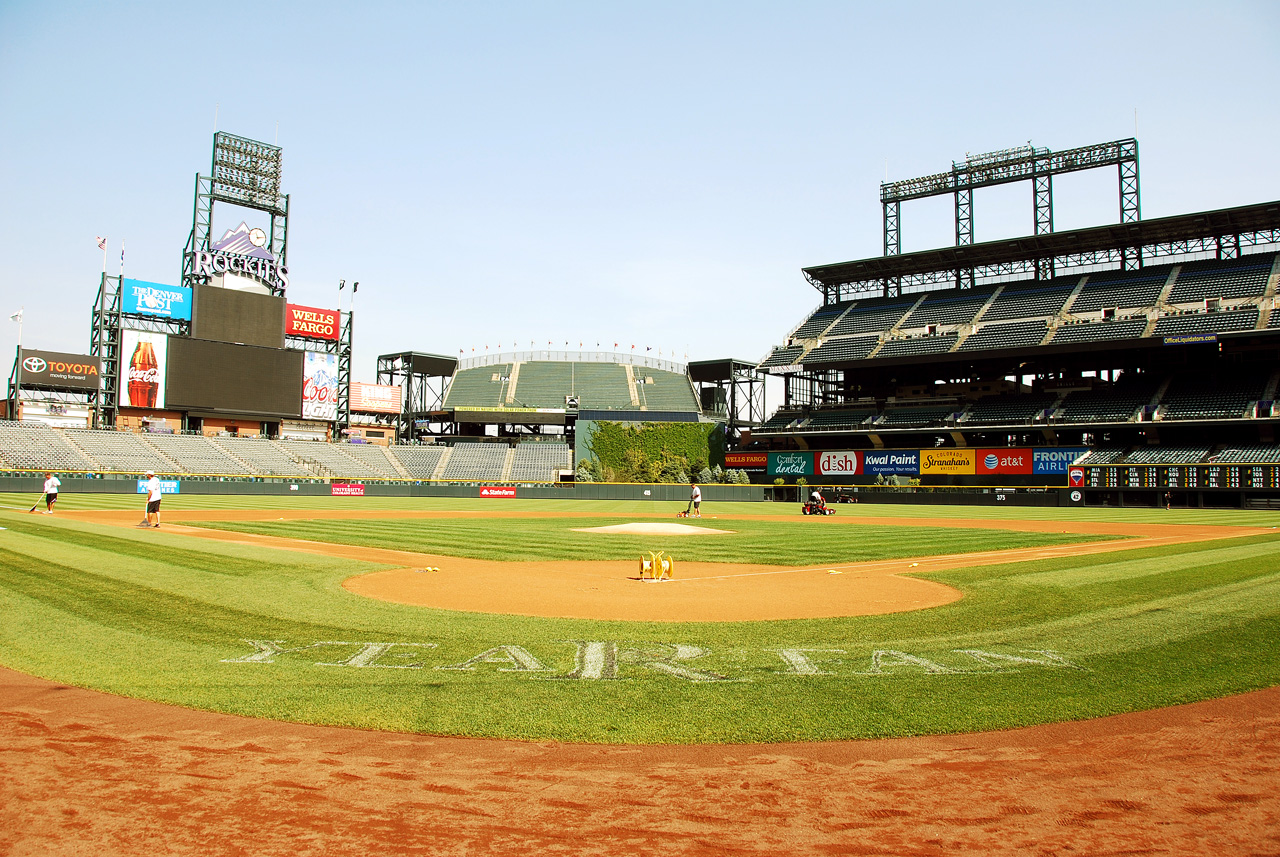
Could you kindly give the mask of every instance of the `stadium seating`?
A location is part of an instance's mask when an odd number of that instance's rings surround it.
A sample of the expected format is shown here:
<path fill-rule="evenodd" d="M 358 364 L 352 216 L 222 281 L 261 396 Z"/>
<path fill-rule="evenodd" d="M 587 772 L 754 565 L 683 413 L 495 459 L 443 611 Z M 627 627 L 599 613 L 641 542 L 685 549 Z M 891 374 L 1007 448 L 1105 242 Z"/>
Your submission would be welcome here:
<path fill-rule="evenodd" d="M 514 389 L 509 390 L 508 395 L 516 405 L 534 408 L 565 408 L 565 396 L 575 390 L 574 381 L 573 364 L 569 362 L 545 361 L 527 361 L 519 364 L 519 370 Z"/>
<path fill-rule="evenodd" d="M 43 424 L 8 421 L 0 421 L 0 460 L 9 467 L 19 469 L 70 471 L 97 471 L 102 467 L 69 443 L 63 433 Z"/>
<path fill-rule="evenodd" d="M 949 352 L 954 347 L 958 338 L 956 334 L 927 336 L 910 339 L 893 340 L 886 342 L 876 355 L 877 358 L 893 357 L 911 355 L 934 354 Z"/>
<path fill-rule="evenodd" d="M 501 480 L 506 458 L 510 448 L 506 443 L 462 442 L 454 445 L 452 454 L 442 475 L 443 480 L 474 481 L 496 481 Z"/>
<path fill-rule="evenodd" d="M 850 307 L 854 305 L 855 302 L 847 301 L 834 304 L 820 306 L 807 318 L 798 327 L 791 338 L 796 339 L 802 339 L 819 337 L 834 321 Z"/>
<path fill-rule="evenodd" d="M 338 450 L 348 456 L 355 459 L 377 473 L 380 477 L 390 479 L 402 478 L 406 475 L 398 471 L 386 448 L 377 444 L 342 443 L 335 445 Z"/>
<path fill-rule="evenodd" d="M 440 462 L 441 457 L 448 447 L 433 445 L 414 446 L 410 445 L 397 445 L 389 448 L 389 453 L 397 459 L 402 467 L 413 478 L 422 480 L 431 478 Z"/>
<path fill-rule="evenodd" d="M 876 416 L 879 410 L 874 407 L 850 409 L 814 411 L 803 427 L 803 431 L 847 431 L 861 427 L 868 419 Z"/>
<path fill-rule="evenodd" d="M 1259 445 L 1230 446 L 1211 458 L 1215 463 L 1280 463 L 1280 447 L 1273 444 Z"/>
<path fill-rule="evenodd" d="M 302 462 L 317 465 L 323 475 L 345 478 L 376 479 L 389 478 L 384 470 L 372 467 L 356 457 L 344 454 L 343 448 L 351 445 L 312 441 L 282 440 L 276 442 L 292 456 Z"/>
<path fill-rule="evenodd" d="M 1203 461 L 1209 452 L 1209 446 L 1152 446 L 1138 449 L 1130 452 L 1125 458 L 1124 464 L 1191 464 Z"/>
<path fill-rule="evenodd" d="M 138 434 L 120 431 L 103 431 L 87 429 L 66 429 L 66 437 L 87 456 L 100 464 L 103 469 L 109 472 L 132 473 L 144 473 L 149 469 L 158 473 L 171 474 L 189 472 L 143 441 Z"/>
<path fill-rule="evenodd" d="M 1129 308 L 1154 306 L 1168 279 L 1170 270 L 1167 266 L 1134 272 L 1111 272 L 1090 276 L 1069 309 L 1070 313 L 1075 314 L 1096 311 L 1106 308 Z"/>
<path fill-rule="evenodd" d="M 1162 397 L 1158 413 L 1161 419 L 1167 421 L 1177 420 L 1240 419 L 1247 417 L 1246 409 L 1250 403 L 1259 400 L 1269 377 L 1261 374 L 1247 374 L 1215 379 L 1175 378 Z"/>
<path fill-rule="evenodd" d="M 642 408 L 649 410 L 696 413 L 700 410 L 697 399 L 687 375 L 665 372 L 643 367 L 635 367 L 635 373 L 637 394 Z"/>
<path fill-rule="evenodd" d="M 960 345 L 959 351 L 970 351 L 1006 348 L 1031 347 L 1039 344 L 1044 338 L 1047 332 L 1047 322 L 1038 320 L 984 325 L 976 332 L 967 337 Z"/>
<path fill-rule="evenodd" d="M 865 359 L 879 343 L 879 337 L 875 335 L 868 336 L 844 337 L 830 339 L 808 353 L 804 358 L 804 365 L 851 360 Z"/>
<path fill-rule="evenodd" d="M 175 462 L 186 472 L 196 474 L 216 474 L 220 475 L 241 474 L 250 469 L 207 438 L 199 435 L 161 434 L 144 434 L 138 436 L 155 448 L 166 458 Z"/>
<path fill-rule="evenodd" d="M 1060 344 L 1110 340 L 1133 339 L 1141 336 L 1147 325 L 1147 318 L 1143 317 L 1120 320 L 1066 325 L 1057 328 L 1049 344 Z"/>
<path fill-rule="evenodd" d="M 1053 422 L 1092 422 L 1105 423 L 1126 422 L 1133 419 L 1138 410 L 1148 404 L 1156 391 L 1156 383 L 1146 380 L 1136 380 L 1132 382 L 1121 382 L 1111 389 L 1072 392 L 1063 401 L 1053 416 Z"/>
<path fill-rule="evenodd" d="M 1239 310 L 1169 316 L 1158 319 L 1153 336 L 1164 336 L 1195 333 L 1214 333 L 1253 329 L 1257 325 L 1260 310 L 1256 307 L 1248 307 Z"/>
<path fill-rule="evenodd" d="M 1197 302 L 1213 297 L 1230 298 L 1260 296 L 1264 293 L 1273 266 L 1274 256 L 1265 255 L 1235 262 L 1227 262 L 1215 260 L 1190 263 L 1183 265 L 1173 287 L 1168 300 L 1174 304 Z"/>
<path fill-rule="evenodd" d="M 965 413 L 962 421 L 966 424 L 998 424 L 1019 425 L 1028 424 L 1042 415 L 1044 411 L 1054 405 L 1058 398 L 1058 394 L 1021 394 L 986 399 L 971 405 Z"/>
<path fill-rule="evenodd" d="M 1080 465 L 1102 465 L 1116 463 L 1123 460 L 1127 447 L 1119 446 L 1099 446 L 1092 449 L 1082 457 L 1078 458 L 1074 463 Z"/>
<path fill-rule="evenodd" d="M 935 324 L 940 325 L 956 325 L 970 322 L 978 311 L 989 300 L 993 290 L 946 291 L 931 294 L 906 320 L 903 327 L 914 328 Z"/>
<path fill-rule="evenodd" d="M 452 408 L 468 405 L 472 406 L 493 407 L 500 406 L 507 386 L 501 379 L 510 376 L 513 364 L 505 363 L 466 369 L 458 369 L 451 381 L 445 397 L 444 408 Z"/>
<path fill-rule="evenodd" d="M 788 427 L 798 420 L 802 419 L 803 414 L 796 412 L 788 412 L 778 411 L 758 426 L 754 431 L 755 433 L 778 431 Z"/>
<path fill-rule="evenodd" d="M 876 427 L 902 428 L 909 427 L 922 427 L 940 425 L 949 420 L 960 410 L 959 405 L 944 406 L 886 407 Z"/>
<path fill-rule="evenodd" d="M 635 405 L 632 400 L 632 396 L 625 367 L 615 363 L 596 363 L 583 361 L 571 364 L 573 371 L 573 390 L 579 397 L 579 407 L 599 410 L 616 409 L 633 409 Z M 564 407 L 563 395 L 555 407 Z M 522 383 L 524 378 L 522 370 Z"/>
<path fill-rule="evenodd" d="M 557 478 L 557 471 L 572 468 L 572 451 L 567 444 L 555 442 L 522 442 L 516 445 L 509 480 L 520 482 L 554 482 Z"/>
<path fill-rule="evenodd" d="M 274 442 L 265 438 L 245 438 L 216 436 L 208 439 L 237 460 L 245 462 L 251 473 L 272 476 L 308 477 L 316 475 L 301 465 Z"/>
<path fill-rule="evenodd" d="M 765 367 L 789 366 L 796 363 L 805 350 L 805 345 L 792 345 L 788 346 L 778 346 L 772 349 L 770 354 L 760 365 Z"/>
<path fill-rule="evenodd" d="M 1079 281 L 1077 276 L 1066 281 L 1058 280 L 1047 285 L 1036 283 L 1010 284 L 1000 293 L 980 319 L 983 322 L 1053 316 L 1061 309 Z"/>
<path fill-rule="evenodd" d="M 916 297 L 908 300 L 894 299 L 887 302 L 880 300 L 860 302 L 849 311 L 831 329 L 827 335 L 838 336 L 892 330 L 916 302 Z"/>

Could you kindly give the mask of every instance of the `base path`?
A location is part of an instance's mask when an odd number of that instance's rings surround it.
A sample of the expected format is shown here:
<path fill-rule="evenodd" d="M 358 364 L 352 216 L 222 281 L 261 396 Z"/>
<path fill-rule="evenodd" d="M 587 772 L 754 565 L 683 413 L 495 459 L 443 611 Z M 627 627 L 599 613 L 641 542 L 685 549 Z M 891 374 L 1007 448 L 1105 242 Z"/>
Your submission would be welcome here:
<path fill-rule="evenodd" d="M 163 531 L 233 543 L 294 550 L 391 565 L 396 568 L 353 577 L 343 585 L 354 594 L 390 601 L 450 610 L 549 617 L 661 622 L 715 622 L 826 618 L 893 613 L 940 606 L 961 599 L 962 593 L 950 586 L 908 575 L 954 568 L 1038 560 L 1260 534 L 1277 535 L 1272 528 L 1090 522 L 832 516 L 807 520 L 806 526 L 855 528 L 861 525 L 985 529 L 1120 536 L 1120 540 L 792 568 L 728 563 L 680 563 L 679 546 L 684 539 L 722 538 L 717 535 L 672 535 L 668 552 L 678 560 L 673 581 L 639 581 L 639 561 L 498 562 L 284 538 L 183 526 L 183 520 L 270 521 L 328 519 L 563 518 L 570 529 L 573 519 L 611 517 L 594 513 L 459 512 L 303 510 L 185 510 L 165 513 Z M 70 512 L 75 519 L 122 525 L 136 524 L 136 512 Z M 699 519 L 699 526 L 730 529 L 734 520 L 778 520 L 769 516 L 725 516 Z"/>
<path fill-rule="evenodd" d="M 699 747 L 586 746 L 440 738 L 297 725 L 200 712 L 73 688 L 0 669 L 0 855 L 200 855 L 569 855 L 695 857 L 718 855 L 1079 855 L 1084 854 L 1271 855 L 1280 849 L 1280 688 L 1174 708 L 1004 732 L 856 742 Z"/>

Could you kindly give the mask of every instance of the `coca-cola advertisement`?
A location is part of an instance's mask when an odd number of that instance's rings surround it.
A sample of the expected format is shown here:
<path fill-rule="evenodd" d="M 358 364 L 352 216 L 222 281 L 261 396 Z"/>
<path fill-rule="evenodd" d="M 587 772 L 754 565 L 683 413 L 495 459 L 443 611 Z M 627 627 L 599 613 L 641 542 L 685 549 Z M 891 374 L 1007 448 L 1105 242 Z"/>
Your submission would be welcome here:
<path fill-rule="evenodd" d="M 306 352 L 304 362 L 302 418 L 330 421 L 336 420 L 337 416 L 338 372 L 337 355 L 317 352 Z"/>
<path fill-rule="evenodd" d="M 124 329 L 121 340 L 121 350 L 122 364 L 120 368 L 119 403 L 121 407 L 160 409 L 165 408 L 165 393 L 167 354 L 167 334 Z"/>

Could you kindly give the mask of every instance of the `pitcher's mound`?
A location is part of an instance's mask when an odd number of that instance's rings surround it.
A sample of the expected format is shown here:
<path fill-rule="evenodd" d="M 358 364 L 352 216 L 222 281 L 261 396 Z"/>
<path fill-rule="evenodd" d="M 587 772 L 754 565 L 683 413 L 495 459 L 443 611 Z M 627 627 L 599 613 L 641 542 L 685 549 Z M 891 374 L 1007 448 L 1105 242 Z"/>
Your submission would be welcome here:
<path fill-rule="evenodd" d="M 591 528 L 572 528 L 576 531 L 592 533 L 637 535 L 662 535 L 667 536 L 728 534 L 734 532 L 718 529 L 681 524 L 650 522 L 629 523 Z"/>

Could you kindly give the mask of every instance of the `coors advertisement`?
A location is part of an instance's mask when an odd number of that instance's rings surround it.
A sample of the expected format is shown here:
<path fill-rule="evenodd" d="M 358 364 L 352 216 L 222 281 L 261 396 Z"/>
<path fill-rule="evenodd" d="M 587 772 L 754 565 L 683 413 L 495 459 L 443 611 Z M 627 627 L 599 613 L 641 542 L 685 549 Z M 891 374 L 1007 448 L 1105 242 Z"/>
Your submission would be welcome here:
<path fill-rule="evenodd" d="M 305 352 L 304 363 L 302 418 L 330 421 L 337 420 L 337 355 L 324 353 Z"/>
<path fill-rule="evenodd" d="M 123 361 L 119 389 L 119 407 L 163 409 L 167 359 L 167 335 L 160 333 L 124 330 L 121 339 L 121 353 Z"/>
<path fill-rule="evenodd" d="M 101 382 L 99 358 L 87 355 L 24 349 L 20 352 L 20 385 L 26 387 L 40 387 L 71 390 L 99 390 Z"/>

